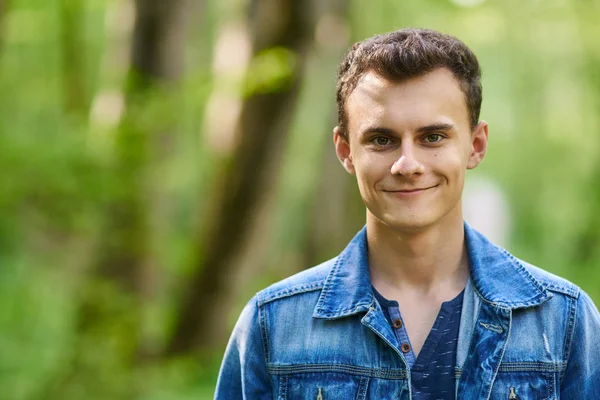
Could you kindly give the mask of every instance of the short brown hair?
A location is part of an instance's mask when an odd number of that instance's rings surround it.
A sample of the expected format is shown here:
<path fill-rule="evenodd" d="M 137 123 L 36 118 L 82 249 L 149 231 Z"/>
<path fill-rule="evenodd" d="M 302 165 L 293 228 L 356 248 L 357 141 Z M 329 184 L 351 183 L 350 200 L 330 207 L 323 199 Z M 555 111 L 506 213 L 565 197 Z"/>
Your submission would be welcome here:
<path fill-rule="evenodd" d="M 354 44 L 340 65 L 338 72 L 337 93 L 338 123 L 343 135 L 347 137 L 347 116 L 345 110 L 345 104 L 349 96 L 356 87 L 364 74 L 371 71 L 390 81 L 396 82 L 423 75 L 438 68 L 447 68 L 452 72 L 465 96 L 471 126 L 471 130 L 478 124 L 482 98 L 481 72 L 477 58 L 467 46 L 455 37 L 432 30 L 407 28 L 375 36 Z"/>

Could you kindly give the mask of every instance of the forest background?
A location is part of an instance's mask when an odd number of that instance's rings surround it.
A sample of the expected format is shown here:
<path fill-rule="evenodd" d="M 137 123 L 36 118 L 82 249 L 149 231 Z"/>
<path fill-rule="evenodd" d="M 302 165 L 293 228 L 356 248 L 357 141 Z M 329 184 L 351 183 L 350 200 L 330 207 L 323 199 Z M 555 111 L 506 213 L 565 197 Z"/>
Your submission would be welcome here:
<path fill-rule="evenodd" d="M 337 64 L 352 41 L 407 26 L 433 28 L 462 38 L 478 55 L 483 71 L 484 98 L 482 116 L 490 124 L 490 147 L 484 163 L 467 176 L 467 187 L 479 188 L 467 211 L 477 210 L 507 248 L 520 257 L 574 281 L 600 303 L 600 23 L 600 4 L 592 0 L 377 0 L 0 0 L 0 333 L 0 399 L 212 399 L 218 368 L 229 333 L 242 307 L 255 292 L 270 283 L 336 255 L 364 223 L 364 210 L 352 177 L 344 172 L 334 155 L 330 131 L 335 124 L 335 85 Z"/>

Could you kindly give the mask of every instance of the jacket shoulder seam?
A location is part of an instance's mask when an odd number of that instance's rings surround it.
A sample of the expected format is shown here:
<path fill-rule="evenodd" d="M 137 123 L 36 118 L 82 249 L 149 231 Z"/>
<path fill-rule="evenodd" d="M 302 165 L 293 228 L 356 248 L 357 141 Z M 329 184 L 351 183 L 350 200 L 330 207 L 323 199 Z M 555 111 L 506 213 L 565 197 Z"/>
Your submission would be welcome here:
<path fill-rule="evenodd" d="M 554 282 L 549 282 L 542 280 L 543 284 L 548 291 L 559 293 L 566 295 L 575 299 L 579 299 L 580 290 L 574 285 L 571 287 L 567 287 L 553 283 Z"/>
<path fill-rule="evenodd" d="M 578 314 L 577 312 L 578 308 L 579 299 L 571 299 L 569 302 L 567 325 L 565 330 L 565 334 L 563 346 L 563 358 L 566 365 L 570 358 L 574 334 L 575 326 L 577 322 Z M 560 376 L 560 382 L 562 386 L 562 382 L 566 368 L 562 372 Z"/>
<path fill-rule="evenodd" d="M 278 290 L 272 293 L 259 292 L 258 297 L 258 305 L 262 306 L 268 303 L 279 299 L 317 290 L 321 290 L 324 287 L 325 279 L 305 284 L 301 284 Z"/>
<path fill-rule="evenodd" d="M 549 272 L 526 262 L 515 257 L 511 254 L 507 252 L 529 275 L 534 280 L 540 283 L 543 289 L 553 292 L 564 294 L 576 299 L 579 297 L 580 290 L 578 286 L 571 282 L 559 277 L 554 278 L 561 280 L 559 281 L 552 279 L 552 274 Z M 545 274 L 549 274 L 549 276 L 536 276 L 528 269 L 534 268 Z"/>
<path fill-rule="evenodd" d="M 270 351 L 268 343 L 269 343 L 268 333 L 267 320 L 264 310 L 260 308 L 259 303 L 257 298 L 257 304 L 258 320 L 260 329 L 261 337 L 263 348 L 264 353 L 265 361 L 268 364 L 270 360 Z"/>

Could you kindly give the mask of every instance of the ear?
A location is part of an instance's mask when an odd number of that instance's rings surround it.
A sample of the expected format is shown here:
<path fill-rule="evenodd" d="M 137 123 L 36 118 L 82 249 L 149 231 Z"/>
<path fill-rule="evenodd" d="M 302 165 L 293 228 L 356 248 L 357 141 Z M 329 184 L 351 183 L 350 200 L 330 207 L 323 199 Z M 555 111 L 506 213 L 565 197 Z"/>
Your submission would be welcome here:
<path fill-rule="evenodd" d="M 467 169 L 472 169 L 478 166 L 481 162 L 486 154 L 488 142 L 488 125 L 486 121 L 481 121 L 475 128 L 471 136 L 471 140 L 472 148 L 467 165 Z"/>
<path fill-rule="evenodd" d="M 343 135 L 342 129 L 337 125 L 333 130 L 333 139 L 335 146 L 336 154 L 338 158 L 347 172 L 353 175 L 355 174 L 355 171 L 352 159 L 352 156 L 348 139 Z"/>

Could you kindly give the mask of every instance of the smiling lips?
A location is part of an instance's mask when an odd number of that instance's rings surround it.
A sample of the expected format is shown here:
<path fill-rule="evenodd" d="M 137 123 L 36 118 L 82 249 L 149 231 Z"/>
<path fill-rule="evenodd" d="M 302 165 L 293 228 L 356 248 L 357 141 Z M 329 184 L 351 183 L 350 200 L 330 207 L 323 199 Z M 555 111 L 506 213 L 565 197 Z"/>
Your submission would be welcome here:
<path fill-rule="evenodd" d="M 402 190 L 385 190 L 384 192 L 397 194 L 398 195 L 409 195 L 418 194 L 430 189 L 437 187 L 437 185 L 434 185 L 434 186 L 422 188 L 400 189 Z"/>

